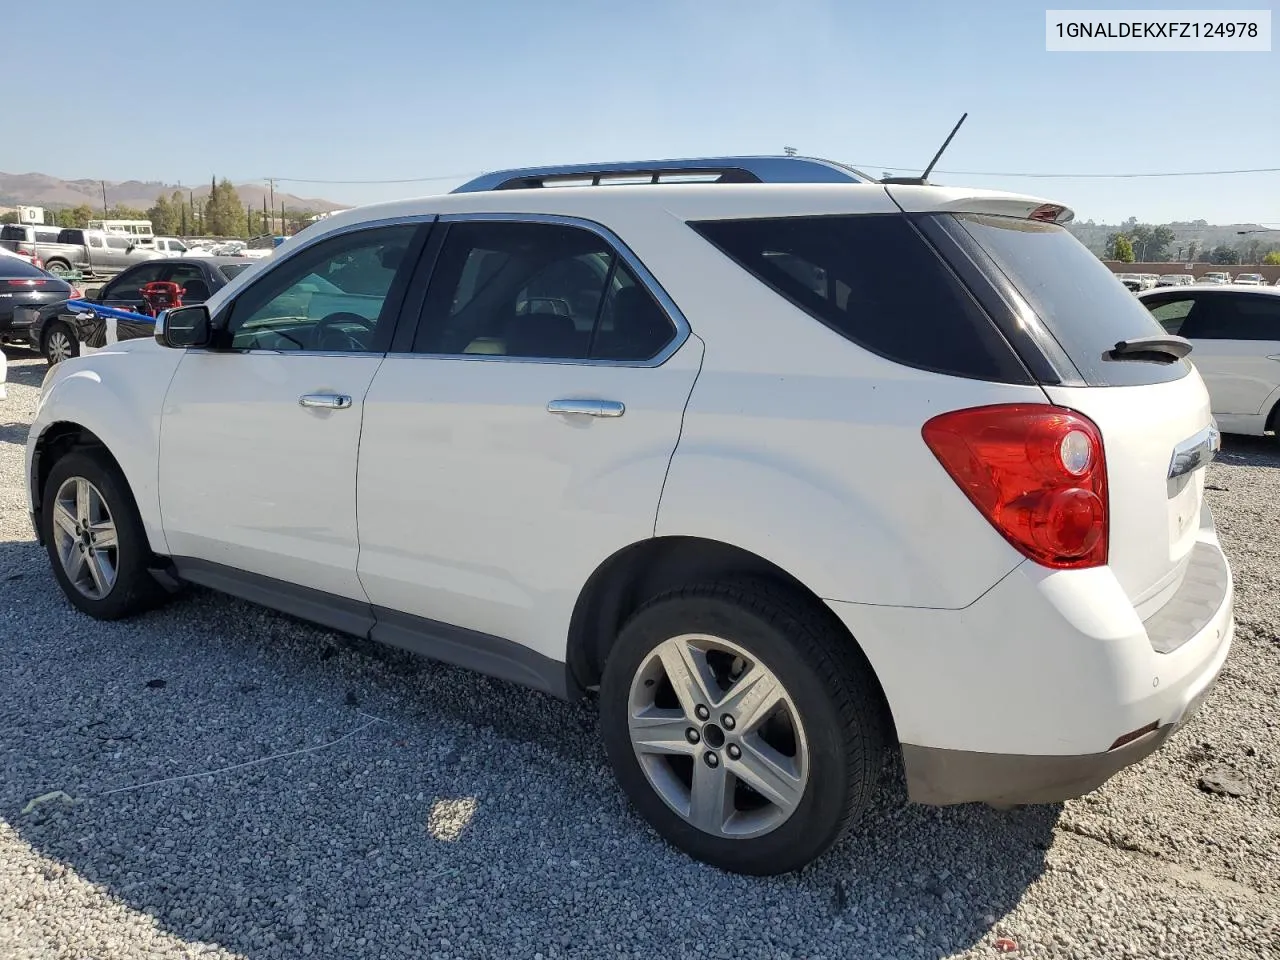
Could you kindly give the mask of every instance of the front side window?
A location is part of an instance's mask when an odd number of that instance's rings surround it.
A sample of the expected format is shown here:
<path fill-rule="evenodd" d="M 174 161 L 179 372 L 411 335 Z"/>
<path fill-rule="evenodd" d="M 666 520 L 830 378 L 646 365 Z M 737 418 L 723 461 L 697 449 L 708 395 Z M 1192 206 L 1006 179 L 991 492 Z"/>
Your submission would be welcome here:
<path fill-rule="evenodd" d="M 1280 297 L 1261 295 L 1256 296 L 1221 294 L 1208 294 L 1198 299 L 1195 307 L 1182 326 L 1181 335 L 1188 338 L 1234 340 L 1280 340 Z"/>
<path fill-rule="evenodd" d="M 586 229 L 556 224 L 488 221 L 452 223 L 439 257 L 412 351 L 440 355 L 486 355 L 528 359 L 565 360 L 607 359 L 622 362 L 644 362 L 654 358 L 672 341 L 676 328 L 648 290 L 605 239 Z"/>
<path fill-rule="evenodd" d="M 140 287 L 148 283 L 161 280 L 162 266 L 158 261 L 139 265 L 123 273 L 103 289 L 102 301 L 141 301 Z"/>
<path fill-rule="evenodd" d="M 350 232 L 321 242 L 280 263 L 244 291 L 233 304 L 225 327 L 232 349 L 285 351 L 362 352 L 385 349 L 395 317 L 385 308 L 396 280 L 410 267 L 402 262 L 418 227 L 408 224 Z"/>

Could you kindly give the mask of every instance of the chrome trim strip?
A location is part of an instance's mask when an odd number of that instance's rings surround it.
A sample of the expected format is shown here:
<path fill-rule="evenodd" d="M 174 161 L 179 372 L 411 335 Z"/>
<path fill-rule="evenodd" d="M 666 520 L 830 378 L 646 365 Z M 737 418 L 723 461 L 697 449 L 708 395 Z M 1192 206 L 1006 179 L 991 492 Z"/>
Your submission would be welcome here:
<path fill-rule="evenodd" d="M 413 352 L 388 354 L 397 357 L 427 357 L 439 359 L 498 362 L 539 363 L 648 368 L 661 366 L 684 345 L 692 332 L 688 321 L 655 277 L 618 235 L 600 223 L 583 218 L 561 215 L 529 213 L 455 213 L 440 215 L 440 224 L 477 221 L 492 222 L 530 222 L 575 227 L 591 231 L 609 243 L 659 304 L 676 329 L 675 335 L 655 357 L 642 361 L 597 359 L 507 357 L 498 355 L 466 354 L 437 354 Z"/>
<path fill-rule="evenodd" d="M 1190 473 L 1209 463 L 1221 446 L 1221 435 L 1215 422 L 1203 429 L 1193 436 L 1175 446 L 1171 458 L 1167 476 L 1172 480 Z"/>
<path fill-rule="evenodd" d="M 821 157 L 765 156 L 713 157 L 640 161 L 621 161 L 505 169 L 484 174 L 455 188 L 452 193 L 482 192 L 500 189 L 505 183 L 527 179 L 536 179 L 633 175 L 714 173 L 740 170 L 755 176 L 761 183 L 877 183 L 876 179 L 851 167 Z"/>

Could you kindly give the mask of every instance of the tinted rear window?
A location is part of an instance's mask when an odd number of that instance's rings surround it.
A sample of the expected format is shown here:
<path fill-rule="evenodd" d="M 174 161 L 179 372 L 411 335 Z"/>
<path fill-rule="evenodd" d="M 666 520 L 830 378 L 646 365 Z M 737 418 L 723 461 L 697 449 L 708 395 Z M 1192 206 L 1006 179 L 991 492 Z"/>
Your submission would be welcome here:
<path fill-rule="evenodd" d="M 251 264 L 229 264 L 218 267 L 219 271 L 225 279 L 230 280 L 248 268 Z"/>
<path fill-rule="evenodd" d="M 1040 318 L 1089 386 L 1141 385 L 1179 379 L 1191 370 L 1187 360 L 1165 364 L 1131 360 L 1110 360 L 1105 357 L 1118 341 L 1165 333 L 1151 315 L 1098 258 L 1060 225 L 1013 218 L 964 214 L 955 218 L 993 261 Z"/>
<path fill-rule="evenodd" d="M 886 358 L 909 366 L 970 378 L 1026 384 L 1030 376 L 979 305 L 907 219 L 899 214 L 702 221 L 690 226 L 767 286 L 848 340 Z"/>

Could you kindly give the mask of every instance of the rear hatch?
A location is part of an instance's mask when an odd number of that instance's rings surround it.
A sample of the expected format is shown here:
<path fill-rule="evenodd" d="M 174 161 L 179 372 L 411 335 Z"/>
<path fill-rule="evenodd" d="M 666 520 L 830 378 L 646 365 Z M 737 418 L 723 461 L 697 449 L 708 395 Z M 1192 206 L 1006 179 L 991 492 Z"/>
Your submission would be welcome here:
<path fill-rule="evenodd" d="M 1002 328 L 1041 383 L 1050 401 L 1086 415 L 1102 433 L 1108 480 L 1110 529 L 1108 564 L 1143 619 L 1157 610 L 1179 587 L 1199 529 L 1206 468 L 1218 441 L 1208 394 L 1198 373 L 1181 353 L 1186 343 L 1169 343 L 1164 330 L 1101 261 L 1055 220 L 1071 216 L 1063 208 L 1017 201 L 1005 216 L 999 204 L 984 196 L 977 205 L 956 200 L 912 216 L 969 284 L 990 285 L 976 294 L 994 315 L 1004 310 Z M 923 207 L 924 196 L 900 197 L 901 188 L 890 188 L 906 210 Z"/>

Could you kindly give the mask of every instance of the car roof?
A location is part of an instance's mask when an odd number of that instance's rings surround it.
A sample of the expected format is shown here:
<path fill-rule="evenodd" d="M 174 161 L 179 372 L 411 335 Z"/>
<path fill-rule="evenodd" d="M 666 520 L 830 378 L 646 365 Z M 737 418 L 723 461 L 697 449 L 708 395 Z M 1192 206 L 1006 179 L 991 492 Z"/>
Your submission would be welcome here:
<path fill-rule="evenodd" d="M 562 216 L 609 222 L 662 212 L 681 220 L 828 215 L 845 213 L 957 211 L 1024 216 L 1043 206 L 1060 207 L 1069 218 L 1070 212 L 1065 206 L 1043 198 L 986 189 L 868 183 L 661 184 L 547 187 L 455 193 L 373 204 L 336 213 L 316 222 L 285 242 L 289 247 L 304 243 L 356 225 L 421 216 L 481 213 Z"/>

